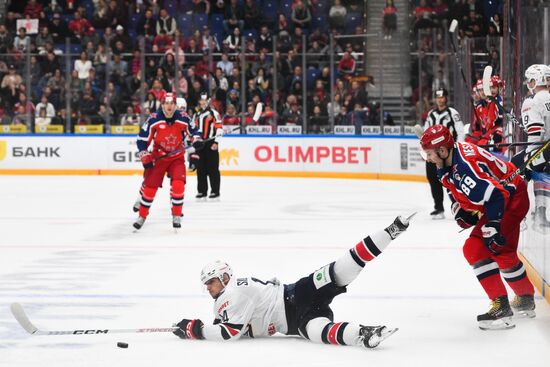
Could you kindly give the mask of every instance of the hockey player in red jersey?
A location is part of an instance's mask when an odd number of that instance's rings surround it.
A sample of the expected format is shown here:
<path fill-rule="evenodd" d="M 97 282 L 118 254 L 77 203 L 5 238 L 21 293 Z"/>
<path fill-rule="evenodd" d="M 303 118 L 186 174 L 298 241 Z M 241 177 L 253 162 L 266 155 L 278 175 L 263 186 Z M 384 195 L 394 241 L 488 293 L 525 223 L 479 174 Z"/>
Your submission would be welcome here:
<path fill-rule="evenodd" d="M 463 247 L 464 256 L 473 269 L 481 285 L 492 302 L 492 306 L 488 312 L 477 317 L 481 329 L 503 329 L 515 327 L 512 321 L 513 309 L 519 314 L 531 317 L 535 317 L 534 289 L 527 276 L 525 268 L 517 254 L 520 224 L 529 210 L 529 200 L 526 183 L 521 176 L 516 173 L 516 168 L 512 163 L 504 161 L 487 151 L 472 144 L 455 142 L 449 130 L 443 126 L 437 125 L 425 131 L 421 139 L 421 145 L 427 161 L 435 163 L 438 169 L 438 176 L 453 202 L 452 209 L 458 225 L 464 228 L 474 227 Z M 510 306 L 506 289 L 500 276 L 504 278 L 516 295 Z"/>
<path fill-rule="evenodd" d="M 176 95 L 168 92 L 163 99 L 161 107 L 157 112 L 152 113 L 141 129 L 137 140 L 138 154 L 145 169 L 141 200 L 139 210 L 139 217 L 133 225 L 137 230 L 142 227 L 149 213 L 149 209 L 166 173 L 170 176 L 173 228 L 180 228 L 182 214 L 186 176 L 184 157 L 185 155 L 184 140 L 186 136 L 191 136 L 194 148 L 198 150 L 203 147 L 200 133 L 192 123 L 187 115 L 182 113 L 176 109 Z"/>
<path fill-rule="evenodd" d="M 282 284 L 275 278 L 265 281 L 252 277 L 234 277 L 231 267 L 226 262 L 218 261 L 206 265 L 201 272 L 201 280 L 214 300 L 214 325 L 206 325 L 199 319 L 183 319 L 177 325 L 180 329 L 173 333 L 183 339 L 203 339 L 215 341 L 235 340 L 243 336 L 254 338 L 271 336 L 277 332 L 287 335 L 301 336 L 314 342 L 337 345 L 354 345 L 373 349 L 397 330 L 383 326 L 365 326 L 354 323 L 342 322 L 334 322 L 334 316 L 330 305 L 335 296 L 347 292 L 347 287 L 362 271 L 365 266 L 379 255 L 394 239 L 408 228 L 411 217 L 406 218 L 399 216 L 391 225 L 368 236 L 343 254 L 340 258 L 291 284 Z"/>

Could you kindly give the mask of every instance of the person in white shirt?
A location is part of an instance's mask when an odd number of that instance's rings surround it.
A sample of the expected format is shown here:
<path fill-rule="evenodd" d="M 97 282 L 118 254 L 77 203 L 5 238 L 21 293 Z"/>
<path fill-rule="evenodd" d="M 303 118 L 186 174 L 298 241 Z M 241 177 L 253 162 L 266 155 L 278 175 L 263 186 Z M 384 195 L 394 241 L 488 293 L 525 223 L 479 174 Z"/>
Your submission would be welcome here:
<path fill-rule="evenodd" d="M 35 110 L 35 123 L 38 125 L 50 125 L 51 121 L 55 116 L 55 109 L 52 103 L 48 102 L 47 97 L 43 95 L 40 102 L 36 105 Z"/>
<path fill-rule="evenodd" d="M 227 53 L 223 52 L 225 53 L 222 53 L 221 60 L 218 62 L 216 66 L 222 70 L 225 76 L 229 76 L 233 74 L 232 73 L 234 66 L 233 62 L 229 61 Z"/>
<path fill-rule="evenodd" d="M 366 326 L 345 322 L 334 322 L 334 316 L 330 304 L 335 297 L 347 291 L 347 287 L 361 272 L 367 263 L 375 258 L 388 246 L 390 242 L 407 229 L 413 215 L 406 218 L 398 216 L 391 225 L 363 239 L 334 262 L 324 266 L 293 284 L 282 284 L 275 278 L 265 281 L 252 277 L 234 278 L 232 268 L 226 263 L 219 260 L 205 266 L 201 273 L 201 280 L 214 300 L 214 325 L 206 325 L 199 319 L 184 319 L 176 324 L 179 328 L 173 333 L 183 339 L 202 339 L 220 341 L 237 339 L 245 335 L 252 338 L 271 336 L 277 332 L 287 335 L 299 335 L 314 342 L 339 345 L 353 345 L 370 348 L 376 347 L 385 339 L 398 330 L 382 326 Z"/>
<path fill-rule="evenodd" d="M 78 73 L 78 77 L 80 80 L 84 80 L 88 78 L 89 76 L 90 69 L 92 69 L 92 63 L 88 58 L 88 54 L 84 51 L 82 51 L 80 55 L 80 59 L 77 59 L 74 64 L 74 68 Z"/>

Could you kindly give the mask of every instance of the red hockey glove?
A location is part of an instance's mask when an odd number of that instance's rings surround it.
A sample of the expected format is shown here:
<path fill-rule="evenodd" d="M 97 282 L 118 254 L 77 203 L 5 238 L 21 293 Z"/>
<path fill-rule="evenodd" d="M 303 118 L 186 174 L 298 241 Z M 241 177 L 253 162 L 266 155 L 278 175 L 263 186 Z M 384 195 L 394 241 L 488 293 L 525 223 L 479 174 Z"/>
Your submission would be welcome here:
<path fill-rule="evenodd" d="M 144 168 L 146 169 L 151 168 L 154 166 L 154 159 L 151 153 L 147 151 L 141 151 L 137 154 L 140 159 Z"/>
<path fill-rule="evenodd" d="M 481 227 L 484 243 L 491 253 L 495 255 L 501 254 L 500 253 L 505 244 L 505 239 L 500 233 L 500 220 L 493 220 L 488 222 Z"/>
<path fill-rule="evenodd" d="M 454 216 L 455 220 L 460 227 L 466 229 L 476 225 L 479 220 L 479 216 L 473 213 L 474 212 L 467 211 L 461 208 L 458 202 L 454 202 L 451 207 L 451 211 Z"/>
<path fill-rule="evenodd" d="M 194 319 L 192 320 L 188 319 L 184 319 L 175 325 L 180 328 L 172 333 L 183 339 L 204 339 L 204 336 L 202 334 L 203 322 L 199 319 Z"/>

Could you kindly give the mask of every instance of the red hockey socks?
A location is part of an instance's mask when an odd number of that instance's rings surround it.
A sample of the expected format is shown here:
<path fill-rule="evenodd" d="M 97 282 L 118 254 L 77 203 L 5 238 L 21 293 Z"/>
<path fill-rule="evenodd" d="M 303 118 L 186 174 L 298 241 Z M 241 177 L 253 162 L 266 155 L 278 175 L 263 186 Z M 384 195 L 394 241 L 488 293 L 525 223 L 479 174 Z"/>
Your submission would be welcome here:
<path fill-rule="evenodd" d="M 142 191 L 142 195 L 140 205 L 139 212 L 139 216 L 145 218 L 148 216 L 150 207 L 151 207 L 153 201 L 155 196 L 158 189 L 159 188 L 155 188 L 144 186 L 141 191 Z"/>
<path fill-rule="evenodd" d="M 172 214 L 174 216 L 182 216 L 184 198 L 184 194 L 185 184 L 183 180 L 172 180 L 171 185 L 171 192 Z"/>
<path fill-rule="evenodd" d="M 528 277 L 523 263 L 520 260 L 514 267 L 507 269 L 502 269 L 501 272 L 502 276 L 517 295 L 534 295 L 534 288 Z"/>
<path fill-rule="evenodd" d="M 485 259 L 471 265 L 473 266 L 474 272 L 480 283 L 490 299 L 493 300 L 498 297 L 508 295 L 504 285 L 499 273 L 499 269 L 497 263 L 491 259 Z"/>

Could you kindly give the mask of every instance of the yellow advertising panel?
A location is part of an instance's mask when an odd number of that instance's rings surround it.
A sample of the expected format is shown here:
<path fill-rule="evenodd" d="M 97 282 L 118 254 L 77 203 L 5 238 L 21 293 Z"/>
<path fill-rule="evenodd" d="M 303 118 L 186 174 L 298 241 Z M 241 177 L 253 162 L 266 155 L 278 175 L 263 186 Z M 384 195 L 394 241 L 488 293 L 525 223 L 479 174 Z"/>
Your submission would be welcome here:
<path fill-rule="evenodd" d="M 75 128 L 75 134 L 103 134 L 104 132 L 104 126 L 102 125 L 76 125 Z"/>
<path fill-rule="evenodd" d="M 35 133 L 63 133 L 64 131 L 64 127 L 61 125 L 45 125 L 43 126 L 35 126 Z"/>
<path fill-rule="evenodd" d="M 2 125 L 1 128 L 1 132 L 4 133 L 27 133 L 28 131 L 27 126 L 25 125 Z"/>
<path fill-rule="evenodd" d="M 139 132 L 140 127 L 137 125 L 112 125 L 111 128 L 111 134 L 133 134 L 137 135 Z"/>

